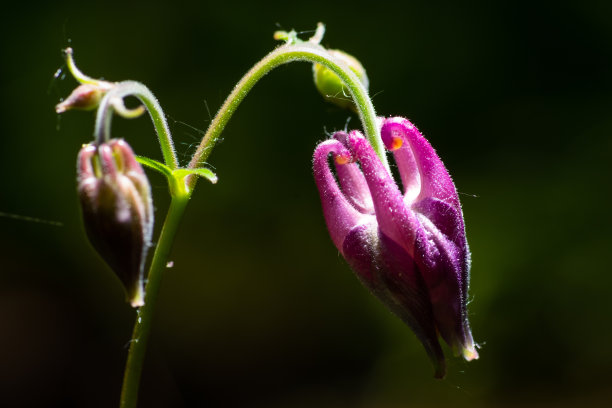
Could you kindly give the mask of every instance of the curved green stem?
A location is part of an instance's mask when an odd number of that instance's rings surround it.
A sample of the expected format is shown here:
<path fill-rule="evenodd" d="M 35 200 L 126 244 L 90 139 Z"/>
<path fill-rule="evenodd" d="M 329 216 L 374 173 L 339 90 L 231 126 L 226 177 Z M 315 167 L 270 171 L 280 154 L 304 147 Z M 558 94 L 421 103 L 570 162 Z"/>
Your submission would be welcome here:
<path fill-rule="evenodd" d="M 147 344 L 151 329 L 154 310 L 163 272 L 166 268 L 168 256 L 177 230 L 183 215 L 190 196 L 189 194 L 173 196 L 170 206 L 155 252 L 149 272 L 145 289 L 145 305 L 139 308 L 130 346 L 124 376 L 120 404 L 120 408 L 136 408 L 137 404 L 138 391 Z"/>
<path fill-rule="evenodd" d="M 69 70 L 73 76 L 79 83 L 84 84 L 89 84 L 97 86 L 107 90 L 112 87 L 112 83 L 105 81 L 95 79 L 84 74 L 76 65 L 74 61 L 73 54 L 73 50 L 70 46 L 64 50 L 66 58 L 66 62 Z"/>
<path fill-rule="evenodd" d="M 273 69 L 283 64 L 295 61 L 304 61 L 322 64 L 335 73 L 343 82 L 350 92 L 357 107 L 366 137 L 388 170 L 389 166 L 377 124 L 375 110 L 366 90 L 355 73 L 342 62 L 328 53 L 323 47 L 310 43 L 302 43 L 300 44 L 290 44 L 279 47 L 270 53 L 249 70 L 236 86 L 227 98 L 210 125 L 203 139 L 189 164 L 190 168 L 201 167 L 209 156 L 225 126 L 239 105 L 253 87 L 262 77 Z M 191 188 L 195 184 L 196 178 L 192 177 L 188 182 Z"/>
<path fill-rule="evenodd" d="M 357 107 L 365 135 L 387 169 L 389 169 L 384 147 L 380 136 L 375 112 L 367 91 L 354 72 L 341 61 L 331 55 L 321 46 L 312 43 L 286 44 L 277 48 L 261 60 L 243 77 L 230 94 L 211 123 L 203 139 L 189 164 L 188 169 L 197 169 L 205 163 L 230 118 L 251 89 L 263 76 L 278 66 L 294 61 L 304 61 L 322 64 L 335 73 L 343 82 L 348 89 Z M 162 275 L 175 234 L 197 179 L 194 174 L 181 175 L 187 179 L 183 189 L 170 189 L 173 193 L 172 201 L 154 255 L 145 291 L 145 305 L 139 309 L 127 360 L 121 397 L 120 408 L 136 408 L 138 390 L 147 343 L 151 329 L 152 317 Z M 105 141 L 109 136 L 111 119 L 115 102 L 129 95 L 134 95 L 143 102 L 152 118 L 159 137 L 166 165 L 172 170 L 178 169 L 178 162 L 168 127 L 162 110 L 154 96 L 141 84 L 130 80 L 116 84 L 101 101 L 96 120 L 95 135 L 98 143 Z M 214 174 L 197 174 L 213 180 Z"/>
<path fill-rule="evenodd" d="M 110 127 L 115 106 L 123 107 L 123 98 L 130 96 L 134 96 L 140 100 L 146 108 L 153 122 L 160 144 L 164 160 L 168 167 L 175 169 L 179 167 L 179 163 L 166 119 L 162 109 L 158 101 L 148 88 L 139 82 L 133 81 L 123 81 L 115 84 L 111 90 L 107 92 L 100 102 L 97 113 L 94 134 L 95 139 L 98 144 L 105 142 L 110 138 Z"/>

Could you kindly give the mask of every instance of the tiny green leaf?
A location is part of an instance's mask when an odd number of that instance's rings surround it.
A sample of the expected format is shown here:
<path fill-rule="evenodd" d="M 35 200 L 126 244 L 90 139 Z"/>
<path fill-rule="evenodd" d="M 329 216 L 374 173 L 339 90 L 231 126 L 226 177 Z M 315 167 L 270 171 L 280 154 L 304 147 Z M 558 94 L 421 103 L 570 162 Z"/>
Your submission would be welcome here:
<path fill-rule="evenodd" d="M 185 168 L 180 168 L 182 169 L 177 169 L 173 171 L 173 175 L 178 178 L 183 178 L 190 175 L 193 175 L 205 178 L 214 184 L 218 181 L 218 179 L 214 172 L 209 169 L 205 168 L 197 168 L 193 169 Z"/>
<path fill-rule="evenodd" d="M 137 155 L 136 159 L 139 163 L 149 168 L 157 171 L 164 175 L 168 178 L 173 178 L 173 171 L 167 166 L 162 163 L 150 158 Z"/>

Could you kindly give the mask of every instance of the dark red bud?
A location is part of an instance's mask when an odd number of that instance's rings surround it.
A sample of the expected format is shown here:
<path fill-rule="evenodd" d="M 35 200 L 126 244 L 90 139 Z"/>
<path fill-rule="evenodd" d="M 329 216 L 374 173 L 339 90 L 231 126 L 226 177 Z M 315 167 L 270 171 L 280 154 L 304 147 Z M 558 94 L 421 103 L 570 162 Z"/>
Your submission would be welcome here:
<path fill-rule="evenodd" d="M 147 252 L 151 244 L 153 221 L 153 209 L 149 182 L 141 166 L 137 161 L 131 148 L 125 141 L 114 139 L 98 146 L 91 144 L 84 146 L 79 154 L 77 166 L 78 178 L 78 190 L 86 233 L 92 245 L 121 280 L 126 290 L 128 301 L 135 307 L 142 306 L 144 302 L 144 267 Z"/>

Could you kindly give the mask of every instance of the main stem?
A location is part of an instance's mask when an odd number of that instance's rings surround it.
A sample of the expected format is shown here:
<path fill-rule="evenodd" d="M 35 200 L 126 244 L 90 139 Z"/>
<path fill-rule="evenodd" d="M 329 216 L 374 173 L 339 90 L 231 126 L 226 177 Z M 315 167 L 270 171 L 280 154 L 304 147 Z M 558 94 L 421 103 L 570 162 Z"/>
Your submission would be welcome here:
<path fill-rule="evenodd" d="M 124 376 L 120 404 L 120 408 L 137 408 L 138 391 L 148 340 L 151 330 L 154 311 L 163 272 L 166 268 L 168 256 L 177 230 L 189 199 L 189 194 L 173 196 L 157 245 L 148 276 L 145 293 L 145 305 L 139 308 L 130 346 Z"/>
<path fill-rule="evenodd" d="M 330 54 L 321 46 L 310 43 L 290 44 L 279 47 L 270 53 L 249 70 L 236 86 L 227 98 L 210 125 L 203 139 L 189 164 L 190 169 L 202 166 L 212 151 L 216 142 L 232 115 L 254 85 L 266 74 L 278 66 L 294 61 L 304 61 L 322 64 L 335 73 L 343 82 L 350 92 L 357 107 L 366 137 L 380 158 L 385 167 L 390 171 L 384 148 L 376 121 L 376 113 L 367 91 L 355 73 L 342 62 Z M 188 186 L 192 189 L 196 182 L 196 178 L 191 176 Z"/>

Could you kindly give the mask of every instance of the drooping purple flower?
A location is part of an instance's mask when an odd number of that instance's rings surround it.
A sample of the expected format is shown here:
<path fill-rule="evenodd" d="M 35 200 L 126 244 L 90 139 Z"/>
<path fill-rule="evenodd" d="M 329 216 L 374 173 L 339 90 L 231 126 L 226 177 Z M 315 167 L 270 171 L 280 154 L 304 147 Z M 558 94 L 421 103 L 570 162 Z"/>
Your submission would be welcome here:
<path fill-rule="evenodd" d="M 381 136 L 386 147 L 393 152 L 401 179 L 402 191 L 398 186 L 380 160 L 367 140 L 357 131 L 336 133 L 333 138 L 318 145 L 314 154 L 314 174 L 321 198 L 324 215 L 332 240 L 364 285 L 411 328 L 423 344 L 435 367 L 435 376 L 441 379 L 445 374 L 445 360 L 438 338 L 438 334 L 450 345 L 456 355 L 461 353 L 467 361 L 479 358 L 472 337 L 466 312 L 470 259 L 462 213 L 456 189 L 444 165 L 431 146 L 416 128 L 405 118 L 381 119 Z M 332 173 L 328 159 L 332 154 L 337 180 Z"/>
<path fill-rule="evenodd" d="M 93 143 L 85 146 L 80 151 L 77 162 L 78 182 L 78 190 L 86 233 L 92 245 L 121 281 L 125 287 L 127 298 L 133 307 L 143 306 L 144 302 L 144 267 L 147 252 L 150 247 L 153 227 L 153 209 L 149 182 L 141 166 L 137 161 L 131 148 L 124 140 L 113 139 L 97 146 Z"/>

